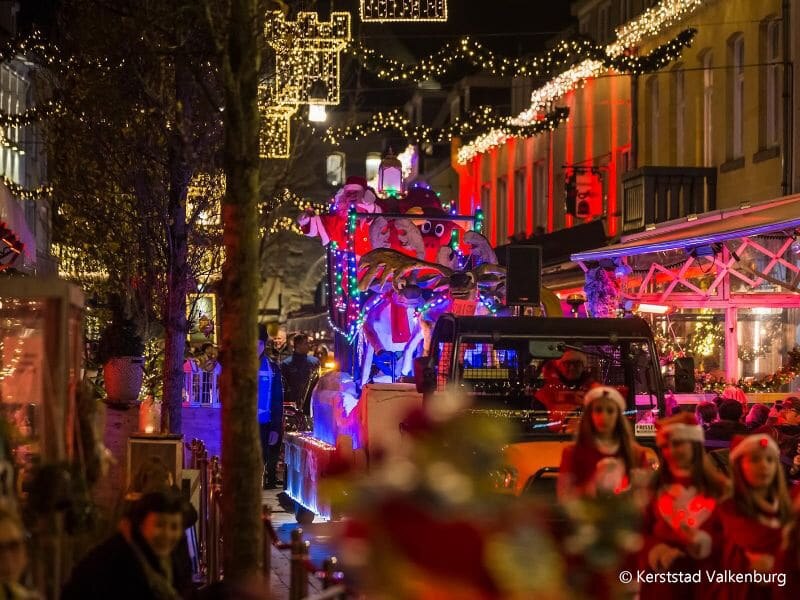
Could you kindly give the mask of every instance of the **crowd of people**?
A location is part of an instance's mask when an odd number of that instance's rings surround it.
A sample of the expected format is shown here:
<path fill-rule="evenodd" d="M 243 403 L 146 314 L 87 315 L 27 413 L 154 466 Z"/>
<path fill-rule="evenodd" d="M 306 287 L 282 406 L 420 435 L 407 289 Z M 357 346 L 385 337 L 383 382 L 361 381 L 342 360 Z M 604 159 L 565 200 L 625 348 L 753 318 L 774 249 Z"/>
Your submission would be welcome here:
<path fill-rule="evenodd" d="M 800 398 L 790 396 L 771 409 L 750 408 L 745 419 L 741 401 L 730 398 L 698 405 L 695 413 L 679 412 L 656 423 L 657 454 L 636 444 L 628 419 L 624 417 L 625 399 L 614 387 L 596 386 L 584 395 L 585 406 L 574 443 L 563 452 L 556 490 L 561 503 L 598 494 L 630 493 L 642 510 L 642 548 L 625 559 L 626 584 L 643 599 L 678 598 L 750 599 L 799 597 L 800 582 L 800 486 L 790 484 L 797 474 L 800 409 Z M 725 444 L 710 444 L 709 434 Z M 714 454 L 725 455 L 723 461 L 712 460 Z"/>

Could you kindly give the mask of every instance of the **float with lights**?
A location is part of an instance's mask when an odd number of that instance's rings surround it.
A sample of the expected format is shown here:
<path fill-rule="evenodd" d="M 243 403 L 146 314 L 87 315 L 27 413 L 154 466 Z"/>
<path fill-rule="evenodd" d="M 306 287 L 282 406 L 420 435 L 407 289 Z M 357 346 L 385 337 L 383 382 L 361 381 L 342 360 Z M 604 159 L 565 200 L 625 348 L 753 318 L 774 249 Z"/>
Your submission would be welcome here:
<path fill-rule="evenodd" d="M 398 424 L 409 410 L 423 401 L 411 380 L 414 358 L 427 352 L 434 323 L 442 314 L 494 315 L 504 303 L 505 271 L 481 230 L 483 218 L 480 210 L 470 215 L 459 214 L 456 205 L 443 201 L 435 191 L 423 184 L 404 186 L 402 164 L 391 154 L 381 162 L 375 190 L 361 177 L 350 177 L 334 197 L 326 214 L 306 210 L 298 222 L 306 235 L 318 237 L 327 250 L 327 278 L 329 318 L 335 334 L 335 353 L 342 370 L 325 374 L 312 394 L 313 431 L 285 435 L 286 495 L 294 501 L 298 515 L 330 517 L 330 509 L 318 496 L 319 483 L 335 462 L 367 466 L 367 448 L 389 451 L 402 443 Z"/>

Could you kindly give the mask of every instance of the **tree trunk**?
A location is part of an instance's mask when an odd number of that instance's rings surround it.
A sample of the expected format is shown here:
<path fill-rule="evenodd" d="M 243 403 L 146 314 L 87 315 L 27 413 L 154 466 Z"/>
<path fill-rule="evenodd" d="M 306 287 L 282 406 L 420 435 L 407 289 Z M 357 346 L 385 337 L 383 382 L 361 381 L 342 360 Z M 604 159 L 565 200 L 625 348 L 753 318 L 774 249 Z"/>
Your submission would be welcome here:
<path fill-rule="evenodd" d="M 223 537 L 223 566 L 226 580 L 239 581 L 258 576 L 262 560 L 261 485 L 262 464 L 257 422 L 257 358 L 256 354 L 257 296 L 259 279 L 257 235 L 258 231 L 257 208 L 259 177 L 257 84 L 260 66 L 259 41 L 261 19 L 258 0 L 231 0 L 230 20 L 225 42 L 222 67 L 225 102 L 225 130 L 224 163 L 226 175 L 226 192 L 223 203 L 223 235 L 226 257 L 222 270 L 222 354 L 224 361 L 221 378 L 222 411 Z"/>
<path fill-rule="evenodd" d="M 164 336 L 165 340 L 163 375 L 163 404 L 161 429 L 173 433 L 182 433 L 182 394 L 184 382 L 183 362 L 187 330 L 186 301 L 189 268 L 188 263 L 188 240 L 186 206 L 187 189 L 191 173 L 187 160 L 187 141 L 192 125 L 192 75 L 186 64 L 186 56 L 179 51 L 176 55 L 174 70 L 175 76 L 176 124 L 169 142 L 168 155 L 169 187 L 168 191 L 167 256 L 167 292 L 163 307 Z"/>

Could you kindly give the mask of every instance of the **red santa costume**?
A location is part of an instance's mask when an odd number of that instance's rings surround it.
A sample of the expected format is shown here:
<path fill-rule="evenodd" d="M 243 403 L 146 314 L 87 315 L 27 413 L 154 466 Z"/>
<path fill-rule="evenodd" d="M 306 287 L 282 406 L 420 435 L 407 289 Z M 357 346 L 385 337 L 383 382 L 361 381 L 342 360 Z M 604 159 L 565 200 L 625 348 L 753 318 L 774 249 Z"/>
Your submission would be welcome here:
<path fill-rule="evenodd" d="M 365 178 L 356 176 L 350 176 L 334 198 L 333 207 L 328 214 L 318 215 L 311 212 L 306 212 L 299 217 L 298 222 L 304 234 L 311 237 L 319 237 L 323 246 L 327 246 L 331 242 L 335 242 L 340 249 L 345 249 L 347 240 L 347 222 L 351 205 L 355 206 L 356 212 L 361 213 L 379 214 L 383 212 L 377 201 L 376 194 L 369 188 Z M 362 218 L 357 220 L 354 238 L 356 255 L 360 256 L 372 249 L 369 242 L 369 226 L 372 219 Z"/>
<path fill-rule="evenodd" d="M 626 463 L 622 440 L 617 439 L 612 443 L 606 443 L 593 436 L 589 440 L 579 432 L 575 443 L 569 445 L 564 448 L 559 469 L 558 484 L 558 496 L 561 501 L 578 496 L 593 495 L 599 490 L 621 493 L 629 489 L 634 470 L 643 469 L 645 475 L 649 469 L 652 474 L 651 461 L 646 450 L 635 442 L 628 428 L 623 429 L 630 438 L 629 443 L 632 452 L 630 469 Z M 620 410 L 617 418 L 623 419 L 626 408 L 625 399 L 618 390 L 607 386 L 596 386 L 584 395 L 584 412 L 582 420 L 590 419 L 593 401 L 606 397 L 612 400 Z M 582 421 L 581 430 L 585 427 Z"/>
<path fill-rule="evenodd" d="M 657 422 L 657 442 L 660 447 L 676 442 L 690 442 L 693 449 L 693 467 L 683 470 L 666 460 L 662 462 L 659 474 L 660 482 L 645 512 L 643 527 L 645 542 L 639 557 L 639 568 L 644 571 L 640 594 L 640 598 L 649 600 L 707 598 L 710 586 L 705 579 L 703 571 L 718 568 L 721 551 L 721 526 L 717 510 L 717 503 L 722 490 L 713 487 L 722 488 L 721 482 L 714 480 L 713 467 L 707 463 L 703 451 L 704 431 L 691 414 L 683 413 Z"/>
<path fill-rule="evenodd" d="M 721 569 L 732 573 L 755 577 L 757 572 L 760 582 L 721 582 L 714 584 L 713 597 L 729 600 L 768 600 L 785 597 L 785 585 L 780 586 L 780 575 L 788 575 L 786 560 L 786 546 L 790 516 L 790 502 L 786 493 L 779 461 L 780 453 L 777 443 L 766 434 L 735 438 L 729 455 L 736 483 L 734 497 L 726 500 L 719 505 L 718 511 L 723 533 L 723 549 Z M 772 498 L 768 501 L 753 495 L 741 471 L 741 457 L 762 447 L 773 457 L 777 465 L 775 479 L 770 486 Z M 747 506 L 747 495 L 753 501 L 751 507 Z"/>

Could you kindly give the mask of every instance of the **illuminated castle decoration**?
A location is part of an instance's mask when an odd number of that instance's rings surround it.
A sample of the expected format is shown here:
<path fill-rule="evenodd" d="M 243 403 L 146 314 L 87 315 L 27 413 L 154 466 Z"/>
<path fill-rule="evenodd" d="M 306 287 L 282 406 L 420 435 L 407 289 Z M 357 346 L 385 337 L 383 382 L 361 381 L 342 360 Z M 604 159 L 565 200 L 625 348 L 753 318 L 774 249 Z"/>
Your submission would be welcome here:
<path fill-rule="evenodd" d="M 267 42 L 275 52 L 275 74 L 272 83 L 272 105 L 294 104 L 338 105 L 340 101 L 340 53 L 351 39 L 350 24 L 350 14 L 346 12 L 333 12 L 329 22 L 319 22 L 317 12 L 299 12 L 296 21 L 286 21 L 282 13 L 276 10 L 266 22 L 265 33 Z"/>
<path fill-rule="evenodd" d="M 360 0 L 360 15 L 363 22 L 411 22 L 430 21 L 443 22 L 447 21 L 447 0 Z"/>
<path fill-rule="evenodd" d="M 289 158 L 291 149 L 290 126 L 291 118 L 298 108 L 292 105 L 270 106 L 259 106 L 262 115 L 259 142 L 259 157 L 264 158 L 278 158 L 282 159 Z"/>

